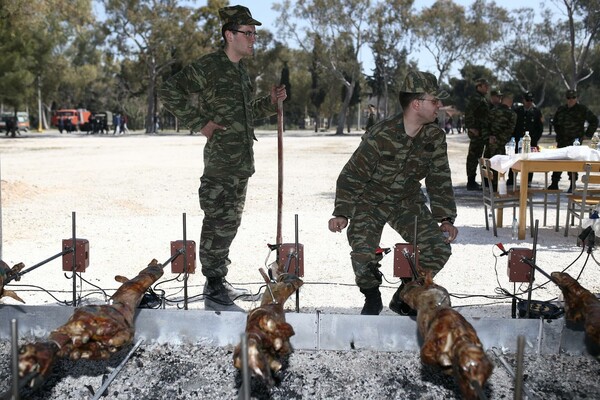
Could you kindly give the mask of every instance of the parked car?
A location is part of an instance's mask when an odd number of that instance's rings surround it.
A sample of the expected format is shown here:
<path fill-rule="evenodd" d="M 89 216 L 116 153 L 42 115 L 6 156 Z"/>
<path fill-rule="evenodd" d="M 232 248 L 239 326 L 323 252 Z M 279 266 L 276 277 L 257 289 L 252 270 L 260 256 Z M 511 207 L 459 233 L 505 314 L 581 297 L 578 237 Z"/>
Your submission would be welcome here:
<path fill-rule="evenodd" d="M 108 133 L 112 128 L 112 112 L 108 111 L 103 111 L 99 112 L 92 113 L 90 119 L 84 123 L 84 124 L 80 130 L 95 134 L 98 133 Z"/>
<path fill-rule="evenodd" d="M 29 116 L 27 112 L 17 112 L 17 122 L 18 130 L 21 131 L 27 132 L 30 128 Z M 6 132 L 6 118 L 10 117 L 14 117 L 14 112 L 5 112 L 0 115 L 0 132 Z"/>

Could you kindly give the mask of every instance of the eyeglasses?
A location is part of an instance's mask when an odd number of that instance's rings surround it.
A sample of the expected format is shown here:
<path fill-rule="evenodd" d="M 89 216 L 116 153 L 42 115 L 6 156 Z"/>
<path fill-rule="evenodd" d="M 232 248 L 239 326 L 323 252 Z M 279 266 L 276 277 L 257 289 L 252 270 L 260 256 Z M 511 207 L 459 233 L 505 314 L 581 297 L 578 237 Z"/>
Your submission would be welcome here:
<path fill-rule="evenodd" d="M 244 34 L 245 37 L 248 38 L 255 38 L 255 39 L 259 36 L 253 31 L 246 31 L 236 30 L 232 29 L 231 31 Z"/>
<path fill-rule="evenodd" d="M 431 102 L 435 105 L 439 104 L 441 101 L 441 100 L 437 98 L 431 99 L 420 98 L 416 100 L 424 101 L 428 101 Z"/>

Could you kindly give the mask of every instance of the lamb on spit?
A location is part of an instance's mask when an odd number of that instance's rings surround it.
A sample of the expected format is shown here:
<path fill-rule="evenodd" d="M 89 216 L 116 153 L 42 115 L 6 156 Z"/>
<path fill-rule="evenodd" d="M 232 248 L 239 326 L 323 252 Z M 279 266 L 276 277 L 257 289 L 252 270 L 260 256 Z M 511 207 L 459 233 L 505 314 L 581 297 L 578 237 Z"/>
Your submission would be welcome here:
<path fill-rule="evenodd" d="M 292 326 L 285 321 L 284 303 L 297 289 L 303 285 L 303 281 L 294 274 L 283 273 L 277 276 L 277 283 L 269 283 L 270 289 L 263 294 L 261 305 L 249 312 L 245 331 L 248 343 L 248 363 L 252 374 L 258 377 L 269 386 L 274 386 L 274 374 L 281 370 L 283 359 L 291 353 L 292 349 L 289 338 L 295 334 Z M 241 344 L 235 347 L 233 358 L 234 366 L 238 369 L 242 369 Z"/>
<path fill-rule="evenodd" d="M 52 366 L 56 359 L 66 357 L 75 360 L 82 358 L 87 359 L 108 359 L 111 354 L 132 343 L 135 333 L 134 322 L 135 310 L 139 305 L 147 289 L 163 275 L 163 266 L 153 259 L 150 264 L 131 280 L 117 276 L 116 281 L 125 281 L 112 296 L 110 305 L 88 305 L 77 308 L 66 323 L 50 333 L 47 341 L 28 344 L 21 346 L 19 358 L 19 376 L 23 383 L 29 382 L 31 387 L 39 386 L 51 373 Z"/>
<path fill-rule="evenodd" d="M 3 297 L 10 297 L 20 302 L 25 303 L 14 291 L 4 289 L 4 286 L 7 281 L 13 279 L 18 281 L 21 277 L 17 274 L 24 268 L 24 263 L 19 263 L 10 268 L 4 261 L 0 260 L 0 299 Z"/>
<path fill-rule="evenodd" d="M 600 346 L 600 300 L 588 290 L 583 287 L 572 277 L 568 273 L 562 272 L 554 272 L 550 275 L 563 293 L 565 302 L 565 315 L 566 319 L 575 322 L 584 321 L 584 327 L 587 337 L 596 344 Z"/>
<path fill-rule="evenodd" d="M 459 385 L 462 394 L 465 399 L 476 399 L 493 370 L 493 364 L 486 354 L 478 337 L 473 327 L 462 315 L 452 308 L 447 290 L 433 282 L 431 275 L 428 271 L 425 277 L 408 283 L 403 289 L 400 294 L 401 299 L 417 312 L 417 318 L 418 330 L 423 340 L 420 356 L 423 364 L 439 366 L 445 374 L 453 374 Z"/>

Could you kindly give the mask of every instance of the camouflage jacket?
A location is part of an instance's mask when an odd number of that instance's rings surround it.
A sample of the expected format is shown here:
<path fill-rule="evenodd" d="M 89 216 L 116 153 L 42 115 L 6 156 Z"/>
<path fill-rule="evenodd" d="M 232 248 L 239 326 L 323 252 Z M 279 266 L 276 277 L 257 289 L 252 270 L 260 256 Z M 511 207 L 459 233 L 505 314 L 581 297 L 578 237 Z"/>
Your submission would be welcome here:
<path fill-rule="evenodd" d="M 498 106 L 493 108 L 490 112 L 489 118 L 490 122 L 490 136 L 494 136 L 496 139 L 496 144 L 485 143 L 488 147 L 488 151 L 486 154 L 490 157 L 497 154 L 504 154 L 504 147 L 513 135 L 517 118 L 517 114 L 506 105 L 501 104 Z"/>
<path fill-rule="evenodd" d="M 569 108 L 565 105 L 560 106 L 557 110 L 554 116 L 553 123 L 556 133 L 556 140 L 559 147 L 565 147 L 571 145 L 573 141 L 577 138 L 582 142 L 584 135 L 590 139 L 598 126 L 598 117 L 583 104 L 576 103 L 573 107 Z M 584 125 L 587 120 L 588 124 L 587 131 Z"/>
<path fill-rule="evenodd" d="M 207 141 L 204 150 L 204 176 L 227 176 L 250 177 L 254 172 L 253 141 L 257 139 L 254 134 L 254 121 L 276 113 L 276 105 L 271 103 L 270 95 L 252 99 L 253 88 L 243 61 L 236 63 L 231 62 L 224 51 L 220 50 L 202 57 L 167 80 L 159 90 L 159 95 L 165 107 L 178 118 L 181 124 L 197 132 L 211 120 L 220 125 L 226 126 L 226 130 L 216 130 L 211 139 Z"/>
<path fill-rule="evenodd" d="M 483 93 L 476 91 L 475 94 L 470 97 L 465 109 L 465 124 L 467 129 L 477 129 L 480 133 L 480 137 L 487 140 L 489 136 L 489 120 L 490 104 Z"/>
<path fill-rule="evenodd" d="M 456 207 L 447 152 L 446 134 L 434 123 L 425 125 L 415 138 L 411 138 L 406 134 L 401 115 L 396 115 L 375 125 L 363 135 L 361 142 L 339 175 L 337 182 L 335 205 L 333 215 L 352 218 L 357 205 L 400 204 L 407 201 L 414 202 L 426 201 L 420 182 L 424 178 L 433 217 L 438 220 L 447 217 L 456 218 Z"/>

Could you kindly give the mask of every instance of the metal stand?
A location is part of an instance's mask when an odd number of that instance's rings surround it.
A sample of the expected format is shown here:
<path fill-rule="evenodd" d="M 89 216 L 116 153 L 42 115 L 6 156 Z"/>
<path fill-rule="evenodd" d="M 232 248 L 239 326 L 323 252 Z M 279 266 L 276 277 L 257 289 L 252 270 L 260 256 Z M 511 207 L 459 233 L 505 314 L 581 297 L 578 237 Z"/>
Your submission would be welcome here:
<path fill-rule="evenodd" d="M 241 344 L 242 366 L 241 372 L 242 376 L 242 387 L 240 393 L 239 391 L 238 399 L 243 400 L 250 400 L 250 378 L 248 359 L 248 346 L 247 337 L 245 333 L 241 333 Z"/>
<path fill-rule="evenodd" d="M 18 323 L 16 319 L 11 319 L 11 352 L 12 358 L 11 362 L 12 372 L 12 400 L 19 400 L 20 397 L 19 392 L 19 369 L 18 365 L 19 363 L 18 354 L 19 354 L 18 347 Z"/>
<path fill-rule="evenodd" d="M 72 211 L 72 246 L 73 244 L 72 250 L 73 254 L 72 255 L 72 287 L 73 303 L 73 307 L 77 307 L 76 286 L 76 271 L 77 267 L 76 260 L 77 260 L 76 255 L 76 213 Z"/>
<path fill-rule="evenodd" d="M 183 279 L 184 285 L 184 310 L 188 310 L 188 264 L 187 249 L 186 226 L 186 213 L 183 213 L 183 246 L 184 266 L 183 271 L 184 269 L 184 275 Z"/>

